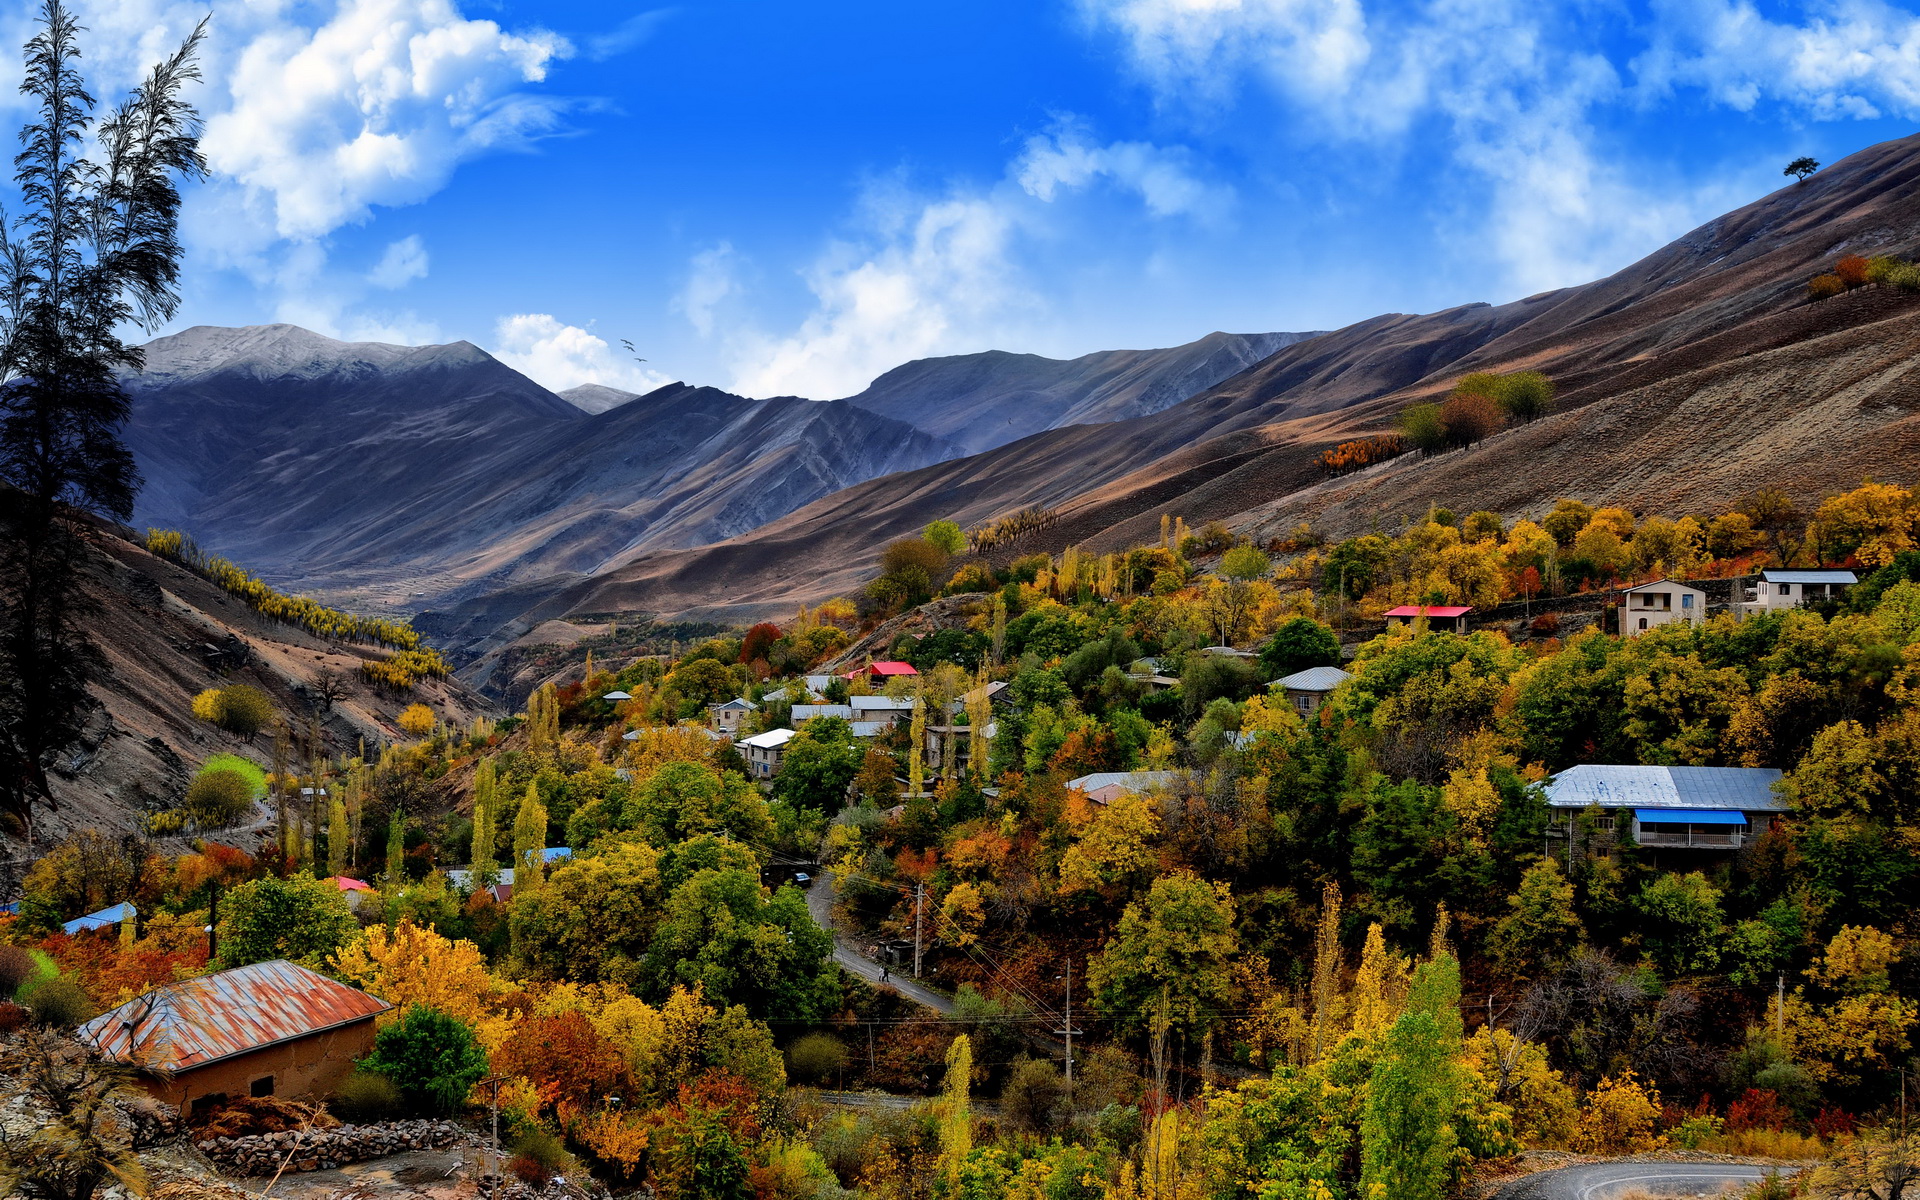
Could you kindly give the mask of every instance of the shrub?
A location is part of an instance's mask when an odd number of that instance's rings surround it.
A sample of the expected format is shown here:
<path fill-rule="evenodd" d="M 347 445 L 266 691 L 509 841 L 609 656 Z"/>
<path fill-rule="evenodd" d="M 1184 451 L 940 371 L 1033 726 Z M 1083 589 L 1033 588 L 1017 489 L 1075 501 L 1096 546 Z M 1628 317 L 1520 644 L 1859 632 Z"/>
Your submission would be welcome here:
<path fill-rule="evenodd" d="M 477 1044 L 471 1027 L 454 1017 L 421 1004 L 410 1005 L 399 1021 L 378 1032 L 373 1053 L 361 1064 L 364 1069 L 387 1076 L 395 1082 L 409 1108 L 440 1114 L 450 1113 L 463 1103 L 473 1085 L 487 1074 L 489 1063 L 485 1051 Z"/>
<path fill-rule="evenodd" d="M 834 1079 L 844 1067 L 847 1057 L 846 1046 L 836 1037 L 826 1032 L 816 1032 L 799 1037 L 786 1050 L 788 1076 L 800 1081 L 819 1084 Z"/>
<path fill-rule="evenodd" d="M 524 1184 L 537 1189 L 545 1189 L 551 1180 L 553 1173 L 537 1160 L 526 1154 L 516 1154 L 507 1165 L 508 1171 Z"/>
<path fill-rule="evenodd" d="M 224 688 L 203 690 L 192 702 L 195 717 L 250 738 L 273 719 L 273 708 L 271 698 L 258 688 L 245 684 L 235 684 Z"/>
<path fill-rule="evenodd" d="M 202 771 L 190 784 L 184 800 L 184 806 L 188 814 L 203 828 L 220 828 L 233 824 L 251 810 L 255 796 L 252 786 L 246 778 L 237 772 L 226 770 Z"/>
<path fill-rule="evenodd" d="M 530 1123 L 510 1144 L 509 1149 L 515 1156 L 515 1163 L 529 1163 L 549 1177 L 571 1171 L 575 1164 L 559 1136 L 544 1126 Z"/>
<path fill-rule="evenodd" d="M 35 1021 L 39 1024 L 64 1028 L 72 1028 L 92 1018 L 99 1011 L 93 1002 L 74 980 L 64 977 L 55 977 L 44 981 L 31 988 L 24 1000 Z"/>
<path fill-rule="evenodd" d="M 31 1020 L 31 1012 L 23 1006 L 12 1002 L 0 1001 L 0 1034 L 11 1033 L 25 1026 Z"/>
<path fill-rule="evenodd" d="M 1324 451 L 1317 457 L 1317 465 L 1332 475 L 1343 475 L 1396 457 L 1409 449 L 1404 435 L 1394 433 L 1340 443 L 1330 450 Z"/>
<path fill-rule="evenodd" d="M 1701 1150 L 1708 1142 L 1718 1139 L 1724 1131 L 1725 1121 L 1720 1117 L 1709 1114 L 1697 1114 L 1686 1117 L 1673 1126 L 1669 1133 L 1670 1140 L 1678 1147 L 1685 1150 Z"/>
<path fill-rule="evenodd" d="M 1743 1200 L 1791 1200 L 1798 1193 L 1794 1185 L 1776 1173 L 1770 1173 L 1766 1178 L 1744 1192 Z"/>
<path fill-rule="evenodd" d="M 1472 394 L 1451 397 L 1441 406 L 1440 415 L 1447 443 L 1454 446 L 1470 446 L 1498 431 L 1502 422 L 1502 412 L 1498 402 L 1486 396 Z"/>
<path fill-rule="evenodd" d="M 1905 264 L 1900 260 L 1891 256 L 1879 255 L 1869 260 L 1866 273 L 1868 281 L 1881 286 L 1890 282 L 1894 274 Z"/>
<path fill-rule="evenodd" d="M 1810 301 L 1818 302 L 1840 295 L 1846 290 L 1846 286 L 1839 276 L 1832 274 L 1821 274 L 1813 278 L 1808 284 L 1808 293 Z"/>
<path fill-rule="evenodd" d="M 1869 282 L 1870 266 L 1868 259 L 1856 254 L 1842 257 L 1835 265 L 1834 273 L 1848 289 L 1859 287 Z"/>
<path fill-rule="evenodd" d="M 1550 636 L 1557 634 L 1560 626 L 1559 614 L 1552 612 L 1545 612 L 1533 618 L 1529 626 L 1531 632 L 1535 634 Z"/>
<path fill-rule="evenodd" d="M 409 706 L 400 713 L 397 719 L 397 724 L 403 732 L 415 737 L 423 737 L 432 731 L 437 720 L 431 708 L 421 703 L 416 703 Z"/>
<path fill-rule="evenodd" d="M 1887 282 L 1903 291 L 1920 291 L 1920 264 L 1912 263 L 1902 263 L 1888 275 Z"/>
<path fill-rule="evenodd" d="M 16 994 L 24 983 L 40 974 L 40 967 L 30 952 L 20 947 L 12 945 L 0 945 L 0 994 L 10 997 Z"/>
<path fill-rule="evenodd" d="M 369 1071 L 356 1070 L 343 1079 L 327 1102 L 332 1111 L 343 1120 L 361 1124 L 386 1120 L 399 1111 L 403 1099 L 399 1088 L 385 1075 Z"/>
<path fill-rule="evenodd" d="M 1405 443 L 1423 454 L 1432 454 L 1445 448 L 1448 443 L 1447 430 L 1441 415 L 1441 406 L 1432 402 L 1410 406 L 1401 412 L 1399 419 Z"/>
<path fill-rule="evenodd" d="M 1626 1154 L 1648 1152 L 1659 1148 L 1663 1141 L 1655 1132 L 1661 1109 L 1657 1090 L 1642 1086 L 1629 1067 L 1618 1078 L 1604 1077 L 1589 1096 L 1587 1105 L 1580 1115 L 1574 1139 L 1574 1148 L 1581 1152 L 1603 1154 Z"/>
<path fill-rule="evenodd" d="M 1812 1129 L 1815 1135 L 1828 1140 L 1851 1135 L 1857 1131 L 1857 1120 L 1843 1109 L 1832 1107 L 1823 1107 L 1813 1118 L 1811 1122 Z"/>

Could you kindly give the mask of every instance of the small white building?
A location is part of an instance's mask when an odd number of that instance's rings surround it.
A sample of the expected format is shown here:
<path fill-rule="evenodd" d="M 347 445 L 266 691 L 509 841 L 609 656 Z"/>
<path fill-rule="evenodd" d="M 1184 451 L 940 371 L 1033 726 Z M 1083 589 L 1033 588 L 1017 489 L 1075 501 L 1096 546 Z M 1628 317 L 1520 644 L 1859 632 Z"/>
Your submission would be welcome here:
<path fill-rule="evenodd" d="M 791 719 L 796 725 L 818 717 L 832 717 L 851 722 L 854 720 L 854 711 L 851 705 L 818 703 L 794 704 L 791 709 Z"/>
<path fill-rule="evenodd" d="M 1810 599 L 1839 595 L 1858 581 L 1854 572 L 1842 569 L 1801 570 L 1787 569 L 1769 569 L 1762 572 L 1754 587 L 1746 592 L 1742 605 L 1742 615 L 1795 608 Z"/>
<path fill-rule="evenodd" d="M 745 759 L 750 776 L 757 781 L 770 781 L 778 771 L 787 744 L 795 735 L 795 731 L 787 728 L 780 728 L 737 741 L 736 748 Z"/>
<path fill-rule="evenodd" d="M 1663 579 L 1623 590 L 1621 607 L 1618 614 L 1620 636 L 1632 636 L 1658 626 L 1680 621 L 1697 624 L 1704 621 L 1707 597 L 1705 591 L 1668 579 Z"/>
<path fill-rule="evenodd" d="M 1352 677 L 1350 673 L 1336 666 L 1319 666 L 1306 669 L 1281 678 L 1270 685 L 1270 690 L 1282 692 L 1301 717 L 1311 716 L 1335 688 Z"/>
<path fill-rule="evenodd" d="M 910 698 L 893 698 L 882 695 L 851 696 L 848 705 L 852 713 L 852 720 L 857 723 L 886 722 L 890 721 L 897 723 L 911 718 L 914 701 Z"/>
<path fill-rule="evenodd" d="M 758 707 L 754 702 L 743 697 L 737 697 L 722 703 L 708 706 L 709 719 L 712 729 L 718 733 L 734 734 L 747 714 L 757 711 Z"/>

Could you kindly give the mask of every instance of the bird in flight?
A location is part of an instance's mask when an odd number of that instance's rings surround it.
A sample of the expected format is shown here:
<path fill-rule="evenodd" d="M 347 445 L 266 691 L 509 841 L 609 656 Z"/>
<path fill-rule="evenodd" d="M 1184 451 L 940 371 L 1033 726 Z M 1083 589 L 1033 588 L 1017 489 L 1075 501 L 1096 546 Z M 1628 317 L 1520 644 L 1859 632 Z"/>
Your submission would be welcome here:
<path fill-rule="evenodd" d="M 622 346 L 631 354 L 635 354 L 635 361 L 645 363 L 647 359 L 639 357 L 635 353 L 636 348 L 631 341 L 624 339 L 620 339 Z"/>

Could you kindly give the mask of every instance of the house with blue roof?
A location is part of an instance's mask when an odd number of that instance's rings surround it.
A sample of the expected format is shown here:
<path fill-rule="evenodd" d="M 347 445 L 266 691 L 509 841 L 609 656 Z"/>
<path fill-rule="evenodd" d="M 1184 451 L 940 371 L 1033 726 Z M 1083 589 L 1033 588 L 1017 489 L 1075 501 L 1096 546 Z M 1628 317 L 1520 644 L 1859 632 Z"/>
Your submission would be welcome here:
<path fill-rule="evenodd" d="M 1575 812 L 1592 808 L 1628 815 L 1634 840 L 1643 847 L 1697 850 L 1737 850 L 1765 832 L 1791 808 L 1775 788 L 1783 773 L 1772 768 L 1754 768 L 1581 764 L 1549 778 L 1544 789 L 1558 829 L 1570 832 Z"/>
<path fill-rule="evenodd" d="M 1745 590 L 1741 606 L 1741 615 L 1795 608 L 1809 601 L 1842 594 L 1858 582 L 1854 571 L 1842 569 L 1768 569 L 1762 571 L 1753 588 Z"/>

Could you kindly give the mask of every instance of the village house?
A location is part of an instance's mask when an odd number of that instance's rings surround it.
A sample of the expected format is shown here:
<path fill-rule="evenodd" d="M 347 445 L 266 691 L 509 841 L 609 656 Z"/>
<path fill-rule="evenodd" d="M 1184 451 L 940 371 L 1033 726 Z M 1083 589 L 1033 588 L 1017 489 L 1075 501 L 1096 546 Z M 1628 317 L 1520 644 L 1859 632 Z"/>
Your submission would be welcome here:
<path fill-rule="evenodd" d="M 849 705 L 854 723 L 896 723 L 910 719 L 914 702 L 910 697 L 894 698 L 881 695 L 850 696 Z"/>
<path fill-rule="evenodd" d="M 1705 621 L 1707 597 L 1705 591 L 1665 578 L 1623 590 L 1618 633 L 1624 637 L 1677 621 L 1699 624 Z"/>
<path fill-rule="evenodd" d="M 707 709 L 710 725 L 714 732 L 732 735 L 736 733 L 745 716 L 758 710 L 758 705 L 742 696 L 721 703 L 710 705 Z"/>
<path fill-rule="evenodd" d="M 789 741 L 795 736 L 795 731 L 789 728 L 780 728 L 746 738 L 736 743 L 736 748 L 745 759 L 750 776 L 757 781 L 769 782 L 777 772 Z"/>
<path fill-rule="evenodd" d="M 1402 605 L 1389 610 L 1384 614 L 1389 629 L 1406 627 L 1425 619 L 1429 630 L 1462 634 L 1467 633 L 1467 617 L 1472 611 L 1471 606 L 1441 605 Z"/>
<path fill-rule="evenodd" d="M 854 718 L 854 710 L 849 704 L 804 703 L 792 705 L 790 714 L 792 722 L 797 725 L 818 717 L 831 717 L 852 722 Z"/>
<path fill-rule="evenodd" d="M 1297 712 L 1304 717 L 1313 715 L 1332 691 L 1352 676 L 1341 668 L 1330 666 L 1317 666 L 1290 674 L 1272 683 L 1269 690 L 1282 692 Z"/>
<path fill-rule="evenodd" d="M 844 674 L 843 678 L 851 681 L 864 674 L 870 682 L 876 685 L 883 685 L 888 679 L 917 676 L 919 672 L 909 663 L 898 661 L 878 661 L 870 663 L 866 668 L 857 668 Z"/>
<path fill-rule="evenodd" d="M 504 867 L 494 871 L 494 882 L 484 889 L 495 902 L 504 904 L 511 900 L 513 893 L 515 870 L 511 867 Z M 463 894 L 472 894 L 477 882 L 471 869 L 450 869 L 445 872 L 450 887 Z M 545 847 L 542 852 L 544 865 L 550 869 L 571 860 L 573 850 L 569 847 Z"/>
<path fill-rule="evenodd" d="M 1581 764 L 1549 778 L 1545 789 L 1557 836 L 1568 837 L 1581 810 L 1598 809 L 1610 815 L 1625 814 L 1633 841 L 1646 848 L 1736 851 L 1770 829 L 1790 807 L 1773 788 L 1783 774 L 1772 768 L 1694 767 Z"/>
<path fill-rule="evenodd" d="M 189 1114 L 202 1112 L 226 1100 L 253 1097 L 326 1097 L 353 1069 L 354 1061 L 373 1050 L 375 1017 L 391 1008 L 385 1001 L 282 959 L 234 968 L 161 987 L 80 1025 L 75 1036 L 110 1060 L 133 1066 L 139 1083 L 156 1098 Z"/>
<path fill-rule="evenodd" d="M 1098 772 L 1068 780 L 1067 789 L 1080 791 L 1093 803 L 1107 805 L 1125 796 L 1170 789 L 1178 783 L 1184 773 L 1176 770 L 1140 770 L 1117 772 Z"/>
<path fill-rule="evenodd" d="M 137 908 L 130 902 L 123 902 L 63 923 L 63 933 L 70 935 L 102 929 L 121 924 L 137 916 Z"/>
<path fill-rule="evenodd" d="M 1761 572 L 1754 588 L 1746 590 L 1740 606 L 1742 616 L 1797 607 L 1808 600 L 1828 596 L 1838 596 L 1857 582 L 1856 574 L 1849 570 L 1833 569 L 1808 570 L 1768 569 Z"/>

